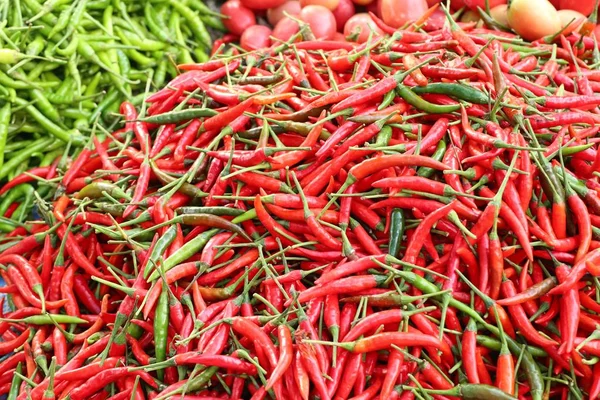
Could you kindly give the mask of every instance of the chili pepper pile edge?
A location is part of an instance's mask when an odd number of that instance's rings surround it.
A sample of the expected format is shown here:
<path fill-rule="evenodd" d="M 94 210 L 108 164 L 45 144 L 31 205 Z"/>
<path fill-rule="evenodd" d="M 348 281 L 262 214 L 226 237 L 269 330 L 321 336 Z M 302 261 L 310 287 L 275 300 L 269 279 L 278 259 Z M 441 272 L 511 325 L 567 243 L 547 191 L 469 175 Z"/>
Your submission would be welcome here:
<path fill-rule="evenodd" d="M 112 132 L 96 132 L 91 143 L 71 161 L 66 157 L 19 175 L 1 188 L 3 218 L 25 211 L 14 192 L 29 190 L 42 220 L 21 224 L 1 240 L 0 274 L 8 284 L 2 290 L 13 311 L 1 315 L 0 372 L 0 392 L 12 399 L 237 399 L 241 398 L 340 399 L 492 399 L 597 398 L 600 393 L 600 308 L 598 282 L 600 259 L 599 147 L 597 44 L 590 37 L 573 34 L 528 44 L 509 34 L 457 23 L 396 30 L 373 18 L 386 35 L 360 44 L 329 41 L 297 41 L 303 30 L 288 42 L 245 55 L 218 42 L 210 61 L 178 65 L 184 72 L 159 91 L 149 95 L 141 110 L 128 102 L 121 103 L 122 127 Z M 38 195 L 33 188 L 46 190 L 52 197 Z"/>

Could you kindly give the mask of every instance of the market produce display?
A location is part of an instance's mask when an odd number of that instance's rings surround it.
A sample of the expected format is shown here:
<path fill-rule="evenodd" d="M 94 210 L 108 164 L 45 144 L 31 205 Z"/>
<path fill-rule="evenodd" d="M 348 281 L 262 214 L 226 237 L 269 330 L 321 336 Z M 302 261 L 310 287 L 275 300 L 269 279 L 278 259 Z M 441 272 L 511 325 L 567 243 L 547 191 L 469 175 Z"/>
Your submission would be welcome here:
<path fill-rule="evenodd" d="M 88 141 L 95 124 L 108 128 L 118 121 L 118 108 L 122 101 L 129 99 L 135 104 L 141 105 L 146 88 L 158 88 L 163 86 L 166 78 L 171 79 L 177 75 L 176 64 L 205 61 L 211 45 L 211 39 L 207 28 L 223 29 L 219 14 L 211 10 L 199 0 L 157 2 L 125 0 L 46 0 L 10 0 L 0 2 L 0 135 L 0 181 L 4 181 L 33 166 L 49 166 L 59 155 L 77 153 Z"/>
<path fill-rule="evenodd" d="M 9 399 L 393 399 L 594 399 L 600 397 L 600 164 L 599 129 L 600 53 L 594 33 L 596 17 L 561 16 L 548 1 L 539 15 L 559 16 L 558 28 L 548 34 L 525 24 L 531 43 L 507 30 L 528 18 L 530 9 L 515 0 L 503 15 L 491 11 L 503 2 L 464 1 L 482 20 L 457 22 L 450 8 L 434 6 L 396 25 L 378 11 L 339 11 L 343 3 L 303 1 L 298 4 L 228 0 L 219 10 L 230 33 L 214 41 L 208 61 L 173 60 L 176 77 L 164 85 L 150 72 L 139 97 L 129 97 L 114 110 L 89 104 L 92 118 L 71 118 L 75 131 L 66 130 L 45 114 L 39 97 L 20 96 L 38 88 L 5 88 L 14 98 L 0 110 L 0 130 L 8 131 L 18 117 L 31 118 L 46 130 L 32 135 L 69 134 L 67 149 L 59 153 L 53 137 L 25 158 L 46 150 L 48 160 L 15 175 L 0 187 L 0 276 L 5 281 L 0 302 L 0 392 Z M 71 16 L 82 6 L 82 20 L 92 21 L 93 1 L 49 1 L 36 13 L 38 21 L 60 9 Z M 168 1 L 140 5 L 194 20 L 193 2 Z M 111 9 L 112 1 L 101 10 L 108 19 L 145 30 L 132 16 L 138 7 Z M 40 52 L 3 66 L 26 69 L 59 62 Z M 84 94 L 63 108 L 52 108 L 62 117 L 69 106 L 80 111 L 90 99 Z M 97 70 L 98 83 L 119 91 L 110 74 Z M 276 28 L 255 24 L 260 9 Z M 115 22 L 113 36 L 128 28 Z M 284 19 L 286 32 L 274 35 Z M 77 43 L 86 43 L 76 25 Z M 392 7 L 397 18 L 407 10 Z"/>

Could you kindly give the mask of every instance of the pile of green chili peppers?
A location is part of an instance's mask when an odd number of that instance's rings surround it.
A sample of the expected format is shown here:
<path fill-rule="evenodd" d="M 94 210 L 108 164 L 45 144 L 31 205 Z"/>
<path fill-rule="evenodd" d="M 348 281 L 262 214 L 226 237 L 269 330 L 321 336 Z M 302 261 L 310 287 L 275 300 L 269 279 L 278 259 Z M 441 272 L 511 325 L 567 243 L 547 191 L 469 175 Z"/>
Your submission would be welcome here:
<path fill-rule="evenodd" d="M 219 15 L 199 0 L 0 0 L 0 181 L 4 181 L 32 167 L 48 165 L 64 154 L 67 143 L 71 153 L 88 143 L 92 132 L 112 128 L 122 101 L 127 100 L 135 104 L 141 104 L 145 93 L 163 86 L 165 79 L 177 76 L 176 64 L 206 61 L 211 45 L 211 30 L 224 31 Z"/>

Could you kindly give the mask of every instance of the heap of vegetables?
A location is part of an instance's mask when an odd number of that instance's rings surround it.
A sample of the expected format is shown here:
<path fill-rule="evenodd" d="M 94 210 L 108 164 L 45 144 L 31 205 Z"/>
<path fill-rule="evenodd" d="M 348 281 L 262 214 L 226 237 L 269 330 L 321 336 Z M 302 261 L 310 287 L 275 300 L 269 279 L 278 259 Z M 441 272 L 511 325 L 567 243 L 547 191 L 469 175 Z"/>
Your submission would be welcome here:
<path fill-rule="evenodd" d="M 290 39 L 250 53 L 218 42 L 209 61 L 178 65 L 183 73 L 147 97 L 140 107 L 124 101 L 119 108 L 123 123 L 113 132 L 98 130 L 79 155 L 21 173 L 0 189 L 0 212 L 7 231 L 0 246 L 0 270 L 11 311 L 0 316 L 0 355 L 0 393 L 13 399 L 171 399 L 264 399 L 386 399 L 443 398 L 490 399 L 598 398 L 600 391 L 600 287 L 600 152 L 599 139 L 600 74 L 590 67 L 600 62 L 596 40 L 578 33 L 558 36 L 554 43 L 524 43 L 515 34 L 475 27 L 475 23 L 455 23 L 448 14 L 448 26 L 423 25 L 427 16 L 399 30 L 371 15 L 382 35 L 367 37 L 365 43 L 299 39 L 313 34 L 304 23 Z M 34 204 L 39 221 L 23 222 Z"/>
<path fill-rule="evenodd" d="M 206 27 L 222 29 L 219 15 L 212 11 L 199 0 L 159 2 L 124 0 L 11 0 L 0 2 L 0 133 L 0 180 L 14 176 L 31 166 L 46 166 L 65 153 L 66 144 L 71 143 L 71 150 L 80 148 L 87 143 L 95 124 L 108 128 L 114 122 L 120 103 L 126 99 L 140 105 L 146 87 L 163 87 L 166 78 L 177 76 L 176 64 L 202 61 L 207 59 L 206 51 L 211 47 L 211 39 Z"/>

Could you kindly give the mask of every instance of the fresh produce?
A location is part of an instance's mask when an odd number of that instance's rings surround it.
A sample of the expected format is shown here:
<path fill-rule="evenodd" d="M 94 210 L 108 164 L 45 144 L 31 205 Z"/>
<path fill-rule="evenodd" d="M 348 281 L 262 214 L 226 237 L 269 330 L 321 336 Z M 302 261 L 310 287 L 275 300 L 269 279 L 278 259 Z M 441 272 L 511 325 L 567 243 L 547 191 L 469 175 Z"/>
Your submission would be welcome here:
<path fill-rule="evenodd" d="M 424 0 L 380 0 L 380 9 L 381 17 L 385 23 L 395 28 L 399 28 L 408 22 L 419 19 L 425 12 L 428 8 L 427 2 Z"/>
<path fill-rule="evenodd" d="M 561 19 L 555 7 L 547 0 L 512 0 L 508 9 L 507 18 L 510 26 L 513 30 L 526 40 L 537 40 L 543 37 L 552 35 L 558 32 L 561 27 Z"/>
<path fill-rule="evenodd" d="M 0 165 L 0 182 L 14 176 L 33 166 L 48 166 L 64 153 L 68 142 L 71 152 L 87 144 L 96 124 L 110 128 L 121 102 L 125 99 L 141 104 L 146 87 L 163 87 L 166 78 L 177 76 L 176 64 L 202 61 L 207 59 L 206 51 L 211 48 L 211 39 L 206 27 L 222 28 L 219 15 L 209 9 L 199 0 L 154 2 L 91 0 L 30 0 L 16 1 L 0 2 L 0 107 L 5 118 L 0 122 L 0 151 L 3 155 Z"/>
<path fill-rule="evenodd" d="M 1 393 L 12 399 L 167 399 L 314 398 L 407 399 L 429 397 L 479 399 L 597 398 L 600 393 L 599 289 L 600 263 L 600 167 L 598 57 L 594 39 L 574 33 L 550 43 L 525 44 L 512 34 L 449 21 L 449 28 L 424 27 L 397 30 L 371 15 L 382 35 L 364 43 L 293 38 L 244 54 L 225 37 L 215 43 L 209 62 L 180 64 L 181 75 L 146 97 L 142 107 L 126 101 L 120 104 L 121 123 L 111 131 L 99 129 L 79 155 L 23 172 L 0 188 L 0 212 L 6 233 L 0 245 L 0 272 L 11 311 L 0 314 Z M 242 47 L 255 46 L 265 35 L 258 31 L 243 40 Z M 4 124 L 9 107 L 0 108 L 0 124 Z M 40 217 L 32 223 L 25 220 L 33 211 Z"/>

